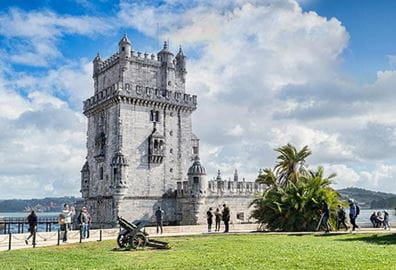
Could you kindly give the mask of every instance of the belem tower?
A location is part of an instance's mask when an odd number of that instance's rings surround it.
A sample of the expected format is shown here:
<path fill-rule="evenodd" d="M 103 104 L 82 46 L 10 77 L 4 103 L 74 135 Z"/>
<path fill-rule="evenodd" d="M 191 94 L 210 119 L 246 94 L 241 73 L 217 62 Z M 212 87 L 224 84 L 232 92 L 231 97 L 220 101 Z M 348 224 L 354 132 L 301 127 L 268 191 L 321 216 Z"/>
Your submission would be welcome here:
<path fill-rule="evenodd" d="M 213 180 L 207 181 L 205 168 L 201 165 L 199 157 L 199 139 L 192 132 L 192 123 L 191 116 L 197 107 L 197 96 L 186 93 L 186 57 L 181 48 L 176 56 L 169 50 L 166 42 L 161 50 L 156 55 L 134 51 L 128 38 L 125 34 L 119 42 L 118 51 L 106 60 L 102 60 L 98 53 L 93 62 L 94 95 L 86 100 L 83 107 L 85 115 L 88 119 L 87 142 L 87 157 L 81 171 L 81 189 L 83 202 L 91 211 L 94 226 L 114 226 L 118 215 L 130 220 L 141 219 L 153 220 L 154 212 L 160 205 L 165 213 L 164 223 L 173 224 L 197 224 L 206 223 L 206 212 L 209 207 L 217 208 L 225 203 L 231 208 L 231 222 L 246 222 L 250 218 L 249 205 L 255 193 L 263 190 L 262 186 L 253 182 L 239 181 L 237 171 L 231 180 L 222 180 L 220 173 Z"/>

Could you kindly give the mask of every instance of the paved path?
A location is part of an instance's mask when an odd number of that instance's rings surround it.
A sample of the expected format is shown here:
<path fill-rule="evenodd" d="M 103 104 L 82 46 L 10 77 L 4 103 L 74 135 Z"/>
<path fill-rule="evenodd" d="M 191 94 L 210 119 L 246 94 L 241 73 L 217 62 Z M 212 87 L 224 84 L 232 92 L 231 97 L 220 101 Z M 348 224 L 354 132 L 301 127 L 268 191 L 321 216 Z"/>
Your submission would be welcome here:
<path fill-rule="evenodd" d="M 160 237 L 181 236 L 196 235 L 223 234 L 220 232 L 215 232 L 209 233 L 205 232 L 207 226 L 175 226 L 171 227 L 164 227 L 164 234 L 156 234 L 155 228 L 150 227 L 146 229 L 150 236 L 154 238 Z M 324 234 L 324 232 L 257 232 L 254 224 L 245 224 L 245 226 L 234 226 L 234 229 L 231 228 L 230 234 L 263 233 L 273 235 L 317 235 Z M 103 240 L 115 240 L 120 229 L 103 229 L 101 234 L 100 230 L 91 230 L 89 239 L 83 239 L 82 242 L 90 242 L 97 241 L 101 238 Z M 58 241 L 58 232 L 39 232 L 37 235 L 37 242 L 36 247 L 52 246 L 56 246 Z M 31 241 L 27 246 L 24 241 L 28 234 L 13 234 L 11 237 L 11 249 L 32 248 Z M 382 229 L 362 228 L 352 233 L 356 234 L 374 233 L 376 234 L 391 233 L 396 233 L 396 229 L 391 229 L 391 231 L 386 231 Z M 60 243 L 60 245 L 67 245 L 73 243 L 79 243 L 79 231 L 70 231 L 68 235 L 69 241 L 66 243 Z M 9 240 L 9 235 L 0 235 L 0 251 L 4 251 L 8 250 Z M 329 233 L 330 235 L 349 234 L 353 232 L 349 231 L 334 231 Z"/>

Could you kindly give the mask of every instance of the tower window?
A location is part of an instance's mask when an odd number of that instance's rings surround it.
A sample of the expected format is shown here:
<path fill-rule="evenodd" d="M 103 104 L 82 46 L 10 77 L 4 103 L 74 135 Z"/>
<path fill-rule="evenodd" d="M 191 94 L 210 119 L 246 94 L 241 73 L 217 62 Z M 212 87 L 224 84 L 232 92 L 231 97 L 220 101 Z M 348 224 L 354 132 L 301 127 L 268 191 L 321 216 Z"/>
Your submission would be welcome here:
<path fill-rule="evenodd" d="M 196 146 L 194 146 L 192 150 L 193 154 L 197 155 L 198 153 L 198 147 Z"/>
<path fill-rule="evenodd" d="M 103 167 L 100 167 L 99 172 L 99 179 L 102 180 L 103 178 Z"/>
<path fill-rule="evenodd" d="M 193 183 L 196 185 L 200 184 L 199 183 L 199 178 L 198 177 L 194 177 L 193 179 Z"/>
<path fill-rule="evenodd" d="M 159 113 L 159 111 L 151 110 L 150 113 L 150 121 L 155 122 L 159 122 L 159 116 L 160 118 Z"/>
<path fill-rule="evenodd" d="M 122 47 L 122 51 L 125 51 L 125 47 Z"/>

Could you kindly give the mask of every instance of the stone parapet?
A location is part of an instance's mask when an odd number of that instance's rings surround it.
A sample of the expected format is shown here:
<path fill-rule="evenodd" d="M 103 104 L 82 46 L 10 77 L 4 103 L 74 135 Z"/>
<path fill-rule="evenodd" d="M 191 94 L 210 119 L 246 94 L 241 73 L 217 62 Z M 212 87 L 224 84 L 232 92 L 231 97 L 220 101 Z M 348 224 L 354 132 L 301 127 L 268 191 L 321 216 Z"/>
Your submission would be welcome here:
<path fill-rule="evenodd" d="M 156 103 L 164 105 L 179 106 L 192 111 L 196 109 L 197 105 L 197 96 L 174 91 L 170 91 L 166 89 L 160 89 L 148 87 L 144 87 L 139 85 L 132 85 L 127 83 L 124 85 L 117 83 L 100 91 L 90 98 L 89 98 L 83 102 L 83 106 L 84 114 L 89 114 L 89 111 L 103 104 L 107 101 L 117 98 L 116 100 L 129 101 L 138 101 L 147 102 L 147 105 L 154 105 L 151 103 Z"/>
<path fill-rule="evenodd" d="M 262 184 L 258 184 L 254 182 L 234 181 L 224 181 L 212 180 L 208 182 L 208 187 L 205 193 L 201 195 L 202 197 L 219 196 L 226 197 L 230 197 L 234 196 L 236 197 L 241 196 L 245 196 L 253 198 L 254 193 L 262 193 L 266 187 Z M 187 181 L 182 182 L 177 182 L 177 197 L 188 197 L 192 194 L 189 186 Z"/>

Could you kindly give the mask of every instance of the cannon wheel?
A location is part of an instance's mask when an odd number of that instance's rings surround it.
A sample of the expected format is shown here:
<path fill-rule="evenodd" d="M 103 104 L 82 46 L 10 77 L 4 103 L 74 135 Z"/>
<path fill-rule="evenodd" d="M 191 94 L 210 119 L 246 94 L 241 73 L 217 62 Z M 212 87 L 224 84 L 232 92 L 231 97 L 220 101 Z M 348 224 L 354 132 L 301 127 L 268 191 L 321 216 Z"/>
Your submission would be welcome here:
<path fill-rule="evenodd" d="M 136 233 L 132 240 L 133 245 L 135 249 L 138 248 L 144 248 L 147 244 L 148 240 L 145 234 L 141 232 L 137 232 L 139 233 Z"/>
<path fill-rule="evenodd" d="M 125 240 L 125 244 L 124 248 L 128 249 L 128 250 L 140 248 L 144 248 L 146 245 L 148 241 L 148 240 L 144 233 L 140 232 L 138 232 L 133 236 L 127 237 Z"/>
<path fill-rule="evenodd" d="M 118 235 L 117 239 L 117 243 L 120 248 L 126 248 L 128 243 L 127 240 L 127 236 L 122 234 Z"/>

